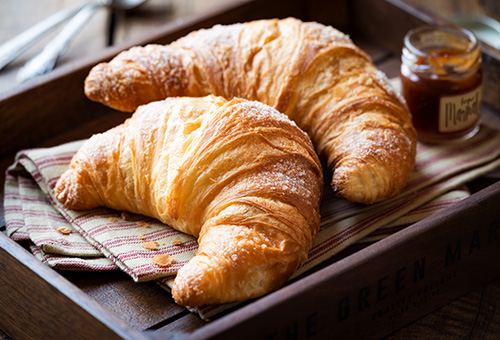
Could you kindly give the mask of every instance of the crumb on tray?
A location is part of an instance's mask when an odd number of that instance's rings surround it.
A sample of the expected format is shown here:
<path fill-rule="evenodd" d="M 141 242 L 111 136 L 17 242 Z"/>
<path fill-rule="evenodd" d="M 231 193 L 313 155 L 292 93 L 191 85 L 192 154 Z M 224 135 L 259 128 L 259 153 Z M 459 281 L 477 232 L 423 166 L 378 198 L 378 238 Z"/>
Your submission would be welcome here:
<path fill-rule="evenodd" d="M 151 259 L 153 263 L 160 267 L 164 267 L 164 268 L 168 267 L 174 263 L 175 263 L 175 261 L 173 257 L 167 254 L 160 254 L 162 255 L 157 255 L 155 256 Z"/>
<path fill-rule="evenodd" d="M 72 230 L 68 227 L 59 227 L 58 226 L 57 231 L 62 234 L 67 235 L 71 234 Z"/>
<path fill-rule="evenodd" d="M 147 223 L 143 221 L 137 221 L 136 224 L 141 227 L 148 228 L 150 228 L 150 225 Z"/>
<path fill-rule="evenodd" d="M 159 243 L 155 241 L 151 241 L 143 243 L 142 242 L 142 247 L 149 250 L 155 250 L 159 247 Z"/>

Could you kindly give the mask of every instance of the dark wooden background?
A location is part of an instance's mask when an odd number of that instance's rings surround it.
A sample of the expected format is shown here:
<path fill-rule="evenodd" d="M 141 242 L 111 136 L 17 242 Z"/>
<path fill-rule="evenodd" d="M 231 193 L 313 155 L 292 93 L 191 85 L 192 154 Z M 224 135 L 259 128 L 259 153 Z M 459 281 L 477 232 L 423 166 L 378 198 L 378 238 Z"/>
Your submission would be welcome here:
<path fill-rule="evenodd" d="M 500 277 L 492 282 L 483 286 L 387 337 L 392 340 L 411 339 L 500 339 Z M 236 0 L 207 1 L 203 0 L 149 0 L 146 4 L 135 10 L 118 17 L 115 44 L 125 44 L 129 41 L 137 40 L 147 36 L 151 29 L 159 25 L 184 19 L 189 15 L 206 11 Z M 60 9 L 85 3 L 87 0 L 52 0 L 48 1 L 26 0 L 1 0 L 0 5 L 0 44 Z M 455 14 L 487 14 L 500 20 L 500 0 L 405 0 L 409 4 L 432 15 L 445 18 Z M 108 11 L 101 9 L 91 20 L 86 27 L 76 38 L 59 62 L 58 67 L 69 64 L 77 59 L 102 50 L 107 44 Z M 15 77 L 18 69 L 41 49 L 54 34 L 52 33 L 29 49 L 0 73 L 0 94 L 15 91 L 18 86 Z M 8 335 L 0 332 L 1 339 L 9 339 Z"/>

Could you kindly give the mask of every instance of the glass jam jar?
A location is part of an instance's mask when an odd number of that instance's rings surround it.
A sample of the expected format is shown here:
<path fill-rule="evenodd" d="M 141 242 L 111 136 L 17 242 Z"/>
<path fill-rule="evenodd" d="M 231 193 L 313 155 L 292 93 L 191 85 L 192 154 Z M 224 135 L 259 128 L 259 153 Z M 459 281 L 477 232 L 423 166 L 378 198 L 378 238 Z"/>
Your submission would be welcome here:
<path fill-rule="evenodd" d="M 416 28 L 408 32 L 404 39 L 402 54 L 401 79 L 402 93 L 406 100 L 420 141 L 428 143 L 440 143 L 460 139 L 465 139 L 474 135 L 479 129 L 482 101 L 482 88 L 481 53 L 479 41 L 475 35 L 469 30 L 450 26 L 429 25 Z"/>

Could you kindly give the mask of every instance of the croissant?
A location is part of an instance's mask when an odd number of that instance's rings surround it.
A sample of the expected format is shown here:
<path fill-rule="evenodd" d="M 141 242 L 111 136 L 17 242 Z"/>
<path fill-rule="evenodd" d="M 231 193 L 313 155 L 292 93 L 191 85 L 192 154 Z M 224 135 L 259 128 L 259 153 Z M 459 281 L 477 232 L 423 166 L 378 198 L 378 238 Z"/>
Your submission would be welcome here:
<path fill-rule="evenodd" d="M 339 196 L 354 202 L 373 203 L 393 197 L 402 190 L 414 166 L 416 147 L 416 133 L 411 121 L 411 116 L 403 99 L 394 92 L 385 75 L 374 66 L 368 56 L 345 35 L 332 27 L 313 22 L 303 22 L 293 18 L 274 19 L 214 27 L 193 32 L 167 46 L 153 45 L 132 48 L 121 53 L 108 63 L 101 63 L 92 69 L 85 82 L 85 92 L 88 98 L 122 111 L 133 111 L 139 105 L 171 96 L 201 96 L 213 94 L 227 98 L 238 97 L 260 101 L 286 114 L 309 134 L 318 153 L 332 170 L 332 188 Z"/>
<path fill-rule="evenodd" d="M 173 297 L 178 304 L 190 306 L 237 301 L 259 296 L 279 287 L 306 258 L 319 230 L 319 209 L 323 185 L 321 164 L 308 136 L 283 114 L 262 103 L 235 98 L 228 102 L 221 97 L 209 96 L 196 98 L 170 98 L 139 107 L 133 115 L 122 124 L 102 134 L 95 135 L 85 142 L 71 160 L 70 167 L 57 181 L 54 191 L 55 197 L 67 207 L 73 209 L 89 209 L 101 206 L 143 214 L 155 218 L 176 229 L 198 237 L 199 249 L 196 255 L 178 271 L 172 292 Z"/>

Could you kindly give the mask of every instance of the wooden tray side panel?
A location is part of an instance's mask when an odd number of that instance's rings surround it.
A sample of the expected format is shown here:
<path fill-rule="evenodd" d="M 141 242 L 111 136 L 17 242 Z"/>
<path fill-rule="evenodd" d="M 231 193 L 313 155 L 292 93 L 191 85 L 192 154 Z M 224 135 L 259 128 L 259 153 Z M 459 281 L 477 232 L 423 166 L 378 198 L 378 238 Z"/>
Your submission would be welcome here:
<path fill-rule="evenodd" d="M 32 88 L 13 96 L 0 101 L 0 119 L 2 123 L 0 127 L 2 138 L 0 142 L 0 157 L 5 157 L 20 149 L 35 146 L 44 140 L 59 134 L 63 131 L 77 127 L 82 122 L 103 114 L 108 110 L 101 105 L 97 105 L 85 99 L 82 89 L 85 76 L 89 69 L 83 69 L 47 83 L 42 86 Z"/>
<path fill-rule="evenodd" d="M 0 320 L 0 329 L 15 339 L 111 339 L 149 339 L 146 334 L 134 330 L 75 287 L 54 271 L 40 262 L 18 244 L 14 243 L 0 232 L 0 284 L 2 295 L 0 302 L 1 315 Z"/>
<path fill-rule="evenodd" d="M 378 339 L 440 307 L 500 275 L 500 217 L 498 213 L 498 202 L 500 198 L 500 186 L 499 182 L 455 206 L 410 227 L 406 230 L 366 248 L 320 271 L 257 301 L 193 333 L 194 338 L 255 338 L 278 339 L 294 338 L 299 339 L 325 338 L 348 339 Z"/>

